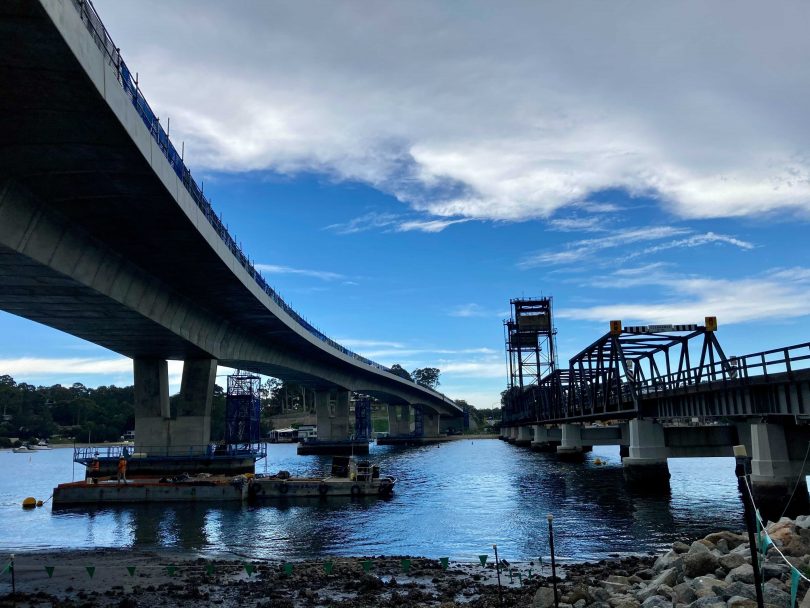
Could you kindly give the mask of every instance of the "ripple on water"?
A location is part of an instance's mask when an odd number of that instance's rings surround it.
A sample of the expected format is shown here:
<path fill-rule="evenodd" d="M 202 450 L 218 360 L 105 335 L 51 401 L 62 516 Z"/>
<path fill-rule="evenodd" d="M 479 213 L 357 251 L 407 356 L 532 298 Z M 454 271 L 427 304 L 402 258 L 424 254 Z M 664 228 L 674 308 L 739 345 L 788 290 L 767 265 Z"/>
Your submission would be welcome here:
<path fill-rule="evenodd" d="M 372 446 L 371 458 L 399 481 L 392 499 L 331 499 L 327 501 L 283 502 L 261 506 L 196 504 L 124 506 L 99 509 L 75 509 L 53 514 L 48 507 L 24 512 L 19 506 L 25 495 L 47 498 L 57 483 L 84 476 L 82 468 L 72 466 L 70 448 L 28 455 L 0 451 L 0 549 L 120 547 L 163 548 L 216 552 L 227 551 L 267 558 L 301 559 L 333 556 L 414 554 L 472 560 L 498 543 L 500 554 L 510 559 L 535 559 L 548 554 L 548 513 L 554 513 L 556 553 L 563 559 L 599 559 L 610 553 L 635 553 L 658 550 L 677 539 L 695 537 L 721 528 L 740 528 L 741 512 L 732 459 L 670 459 L 671 495 L 655 497 L 636 494 L 626 489 L 617 448 L 596 447 L 583 463 L 562 463 L 551 454 L 538 454 L 495 440 L 461 440 L 441 445 L 406 448 Z M 259 462 L 257 472 L 287 470 L 296 475 L 318 475 L 328 470 L 329 457 L 295 455 L 295 445 L 271 445 L 268 463 Z M 597 456 L 608 464 L 592 464 Z"/>

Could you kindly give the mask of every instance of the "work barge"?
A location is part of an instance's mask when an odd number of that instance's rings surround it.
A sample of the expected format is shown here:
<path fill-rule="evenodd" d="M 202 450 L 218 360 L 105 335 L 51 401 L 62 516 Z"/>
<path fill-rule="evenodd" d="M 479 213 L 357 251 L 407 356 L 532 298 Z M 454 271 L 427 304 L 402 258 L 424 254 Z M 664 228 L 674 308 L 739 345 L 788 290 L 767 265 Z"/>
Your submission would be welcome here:
<path fill-rule="evenodd" d="M 259 502 L 272 499 L 325 499 L 333 497 L 390 497 L 393 493 L 395 479 L 389 476 L 381 476 L 378 466 L 348 457 L 334 457 L 329 475 L 325 477 L 293 477 L 284 470 L 273 475 L 247 474 L 234 476 L 212 475 L 204 473 L 171 477 L 143 477 L 124 482 L 110 477 L 90 478 L 81 481 L 61 484 L 53 490 L 53 509 L 82 505 L 96 505 L 180 502 Z"/>

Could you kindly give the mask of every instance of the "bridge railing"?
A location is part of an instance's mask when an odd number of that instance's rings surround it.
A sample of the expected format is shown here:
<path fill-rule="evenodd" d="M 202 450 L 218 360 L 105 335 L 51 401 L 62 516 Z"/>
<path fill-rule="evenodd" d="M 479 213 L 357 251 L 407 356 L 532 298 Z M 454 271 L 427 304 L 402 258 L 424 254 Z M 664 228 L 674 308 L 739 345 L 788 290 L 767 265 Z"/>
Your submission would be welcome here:
<path fill-rule="evenodd" d="M 309 333 L 335 349 L 362 363 L 377 369 L 390 372 L 390 369 L 358 354 L 341 345 L 321 332 L 294 310 L 281 297 L 264 279 L 230 234 L 221 219 L 217 216 L 202 190 L 193 179 L 190 171 L 185 165 L 182 157 L 171 142 L 168 134 L 160 124 L 160 120 L 152 110 L 139 88 L 138 83 L 121 57 L 120 49 L 116 46 L 90 0 L 72 0 L 88 30 L 99 48 L 106 54 L 108 61 L 116 70 L 119 83 L 127 95 L 169 163 L 195 203 L 213 228 L 242 266 L 265 293 L 294 320 Z"/>
<path fill-rule="evenodd" d="M 259 459 L 266 457 L 267 445 L 263 441 L 246 444 L 205 444 L 168 446 L 164 445 L 107 445 L 83 446 L 74 448 L 74 462 L 86 464 L 97 458 L 102 459 L 117 459 L 123 456 L 129 459 L 137 459 L 153 458 L 181 460 L 191 458 L 197 459 L 204 458 L 214 459 L 240 457 Z"/>

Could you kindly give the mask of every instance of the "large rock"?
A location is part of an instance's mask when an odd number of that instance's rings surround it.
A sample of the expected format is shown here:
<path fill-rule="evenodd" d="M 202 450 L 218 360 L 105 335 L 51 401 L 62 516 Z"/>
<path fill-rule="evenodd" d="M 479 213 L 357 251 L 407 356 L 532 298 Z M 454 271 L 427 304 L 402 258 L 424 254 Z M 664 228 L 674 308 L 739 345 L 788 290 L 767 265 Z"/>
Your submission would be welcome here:
<path fill-rule="evenodd" d="M 689 549 L 689 545 L 681 541 L 676 541 L 672 546 L 672 550 L 679 554 L 686 553 Z"/>
<path fill-rule="evenodd" d="M 703 576 L 692 579 L 691 584 L 692 589 L 694 590 L 698 597 L 704 597 L 717 594 L 719 589 L 726 587 L 728 583 L 713 576 Z"/>
<path fill-rule="evenodd" d="M 674 586 L 673 591 L 677 600 L 677 603 L 684 604 L 689 604 L 695 601 L 699 597 L 695 591 L 688 583 L 684 582 Z"/>
<path fill-rule="evenodd" d="M 677 567 L 678 564 L 682 562 L 683 557 L 675 551 L 671 550 L 658 558 L 653 565 L 653 569 L 656 573 L 672 567 Z"/>
<path fill-rule="evenodd" d="M 653 595 L 644 601 L 641 605 L 642 608 L 671 608 L 672 604 L 671 599 L 658 595 Z"/>
<path fill-rule="evenodd" d="M 726 608 L 726 603 L 723 599 L 713 595 L 702 597 L 693 602 L 689 604 L 689 608 Z"/>
<path fill-rule="evenodd" d="M 798 528 L 805 529 L 810 529 L 810 515 L 801 515 L 796 518 L 794 523 Z"/>
<path fill-rule="evenodd" d="M 610 598 L 610 593 L 608 590 L 601 587 L 589 587 L 588 589 L 589 593 L 594 600 L 598 602 L 607 602 Z"/>
<path fill-rule="evenodd" d="M 697 540 L 691 546 L 688 552 L 682 557 L 683 561 L 683 571 L 686 576 L 692 578 L 714 572 L 719 565 L 718 557 L 710 552 L 706 545 Z"/>
<path fill-rule="evenodd" d="M 756 600 L 756 590 L 754 586 L 738 581 L 730 584 L 719 594 L 726 599 L 736 596 Z"/>
<path fill-rule="evenodd" d="M 773 542 L 781 541 L 785 545 L 795 534 L 796 528 L 792 520 L 786 517 L 782 517 L 778 522 L 769 524 L 766 528 L 766 531 Z"/>
<path fill-rule="evenodd" d="M 754 584 L 754 574 L 753 567 L 749 564 L 746 563 L 731 570 L 726 578 L 726 581 L 731 583 L 737 581 L 750 584 Z"/>
<path fill-rule="evenodd" d="M 591 603 L 594 599 L 590 593 L 588 587 L 582 584 L 577 584 L 575 586 L 562 596 L 561 601 L 574 605 L 579 601 L 583 600 L 587 603 Z"/>
<path fill-rule="evenodd" d="M 539 587 L 534 596 L 532 607 L 535 608 L 551 608 L 555 603 L 554 592 L 552 588 L 544 587 Z"/>
<path fill-rule="evenodd" d="M 707 535 L 704 539 L 716 545 L 720 539 L 724 539 L 730 549 L 733 549 L 744 543 L 748 540 L 746 535 L 738 534 L 727 531 L 722 531 Z"/>
<path fill-rule="evenodd" d="M 641 603 L 632 596 L 621 594 L 623 595 L 617 595 L 610 598 L 609 603 L 612 608 L 639 608 Z"/>
<path fill-rule="evenodd" d="M 790 594 L 769 584 L 765 584 L 763 587 L 763 596 L 765 604 L 772 604 L 776 606 L 785 606 L 789 604 L 790 598 Z"/>
<path fill-rule="evenodd" d="M 799 557 L 810 554 L 810 530 L 799 529 L 799 533 L 788 537 L 782 548 L 782 552 L 786 555 L 797 557 Z"/>
<path fill-rule="evenodd" d="M 780 579 L 784 575 L 790 572 L 790 568 L 787 564 L 781 563 L 766 562 L 762 567 L 763 580 L 766 580 L 775 578 Z"/>
<path fill-rule="evenodd" d="M 727 608 L 757 608 L 758 604 L 757 604 L 756 600 L 744 597 L 738 596 L 733 596 L 726 601 Z"/>
<path fill-rule="evenodd" d="M 731 553 L 722 556 L 718 560 L 720 565 L 727 570 L 732 570 L 746 563 L 745 557 L 740 553 Z"/>
<path fill-rule="evenodd" d="M 676 568 L 670 568 L 663 571 L 648 583 L 648 586 L 656 588 L 665 585 L 672 587 L 677 583 L 677 572 Z"/>

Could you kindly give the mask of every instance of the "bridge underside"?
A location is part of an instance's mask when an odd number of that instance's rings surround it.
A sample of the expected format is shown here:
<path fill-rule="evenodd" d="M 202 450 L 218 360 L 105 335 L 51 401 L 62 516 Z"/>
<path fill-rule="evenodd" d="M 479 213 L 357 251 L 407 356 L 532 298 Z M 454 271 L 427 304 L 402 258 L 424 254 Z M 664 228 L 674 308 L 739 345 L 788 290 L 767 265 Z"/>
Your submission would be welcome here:
<path fill-rule="evenodd" d="M 137 360 L 214 360 L 224 365 L 286 379 L 314 389 L 358 390 L 393 403 L 422 403 L 442 413 L 457 415 L 460 409 L 444 397 L 357 362 L 323 344 L 278 311 L 235 258 L 190 197 L 121 86 L 120 74 L 98 47 L 72 2 L 3 2 L 0 11 L 0 185 L 0 309 L 67 332 Z"/>

